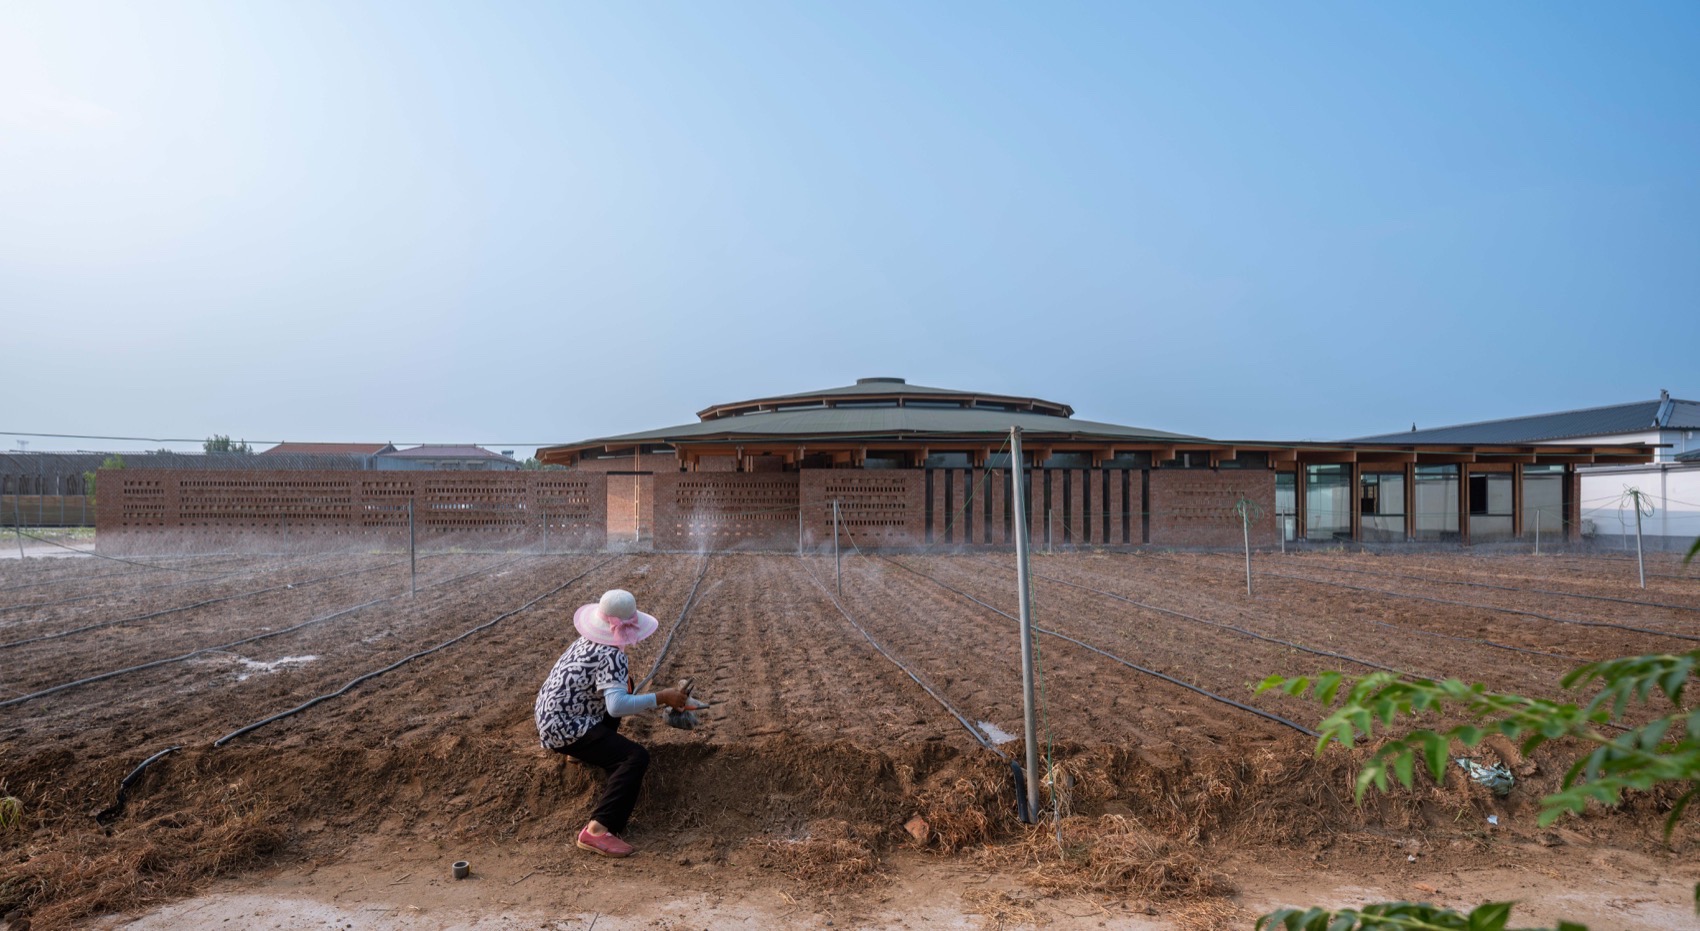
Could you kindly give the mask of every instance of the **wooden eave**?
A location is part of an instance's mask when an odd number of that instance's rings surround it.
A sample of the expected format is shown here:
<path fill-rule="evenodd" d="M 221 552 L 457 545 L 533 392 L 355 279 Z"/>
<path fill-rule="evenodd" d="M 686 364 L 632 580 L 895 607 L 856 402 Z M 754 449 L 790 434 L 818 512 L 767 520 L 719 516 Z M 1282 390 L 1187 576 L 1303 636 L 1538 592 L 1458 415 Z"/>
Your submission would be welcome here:
<path fill-rule="evenodd" d="M 1638 464 L 1654 461 L 1655 447 L 1644 445 L 1599 446 L 1528 444 L 1519 445 L 1381 444 L 1296 443 L 1292 444 L 1192 441 L 1146 441 L 1107 438 L 1096 439 L 1059 433 L 1027 432 L 1023 436 L 1034 462 L 1056 453 L 1092 452 L 1099 460 L 1121 453 L 1150 453 L 1155 461 L 1167 461 L 1186 451 L 1208 453 L 1213 464 L 1247 452 L 1267 454 L 1270 464 L 1284 471 L 1301 464 L 1367 464 L 1376 465 L 1493 463 L 1552 464 Z M 546 465 L 573 465 L 589 452 L 626 455 L 645 446 L 670 446 L 683 456 L 782 456 L 795 463 L 801 452 L 866 455 L 868 450 L 903 452 L 966 452 L 981 458 L 998 452 L 1005 443 L 983 435 L 929 435 L 917 436 L 823 438 L 726 436 L 668 442 L 657 438 L 635 443 L 596 443 L 539 449 L 537 458 Z"/>

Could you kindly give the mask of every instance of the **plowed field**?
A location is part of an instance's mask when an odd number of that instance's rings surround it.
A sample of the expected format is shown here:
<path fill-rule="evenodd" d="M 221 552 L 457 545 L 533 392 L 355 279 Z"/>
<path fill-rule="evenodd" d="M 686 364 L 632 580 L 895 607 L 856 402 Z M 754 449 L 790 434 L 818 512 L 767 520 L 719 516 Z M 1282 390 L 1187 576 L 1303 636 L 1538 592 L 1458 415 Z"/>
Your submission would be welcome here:
<path fill-rule="evenodd" d="M 570 612 L 612 586 L 630 589 L 662 630 L 630 651 L 634 674 L 661 687 L 688 675 L 715 707 L 697 731 L 672 730 L 646 714 L 625 727 L 655 758 L 629 838 L 652 857 L 618 865 L 628 876 L 697 891 L 728 890 L 864 918 L 903 907 L 881 892 L 917 862 L 963 865 L 1024 890 L 1087 898 L 1110 916 L 1248 916 L 1273 895 L 1234 880 L 1340 864 L 1394 898 L 1422 898 L 1474 871 L 1542 872 L 1559 885 L 1573 868 L 1612 888 L 1605 864 L 1625 856 L 1624 895 L 1649 895 L 1630 875 L 1651 863 L 1671 877 L 1646 908 L 1680 902 L 1700 869 L 1700 850 L 1687 830 L 1661 843 L 1662 793 L 1537 829 L 1533 816 L 1576 749 L 1556 747 L 1527 760 L 1503 742 L 1475 755 L 1518 774 L 1512 794 L 1500 799 L 1461 775 L 1352 804 L 1353 753 L 1313 754 L 1317 704 L 1251 688 L 1266 675 L 1383 669 L 1484 682 L 1496 689 L 1559 699 L 1562 673 L 1584 661 L 1700 647 L 1700 580 L 1667 558 L 1642 590 L 1632 562 L 1580 556 L 1258 555 L 1249 597 L 1240 558 L 1202 553 L 1075 554 L 1034 557 L 1045 791 L 1065 820 L 1021 826 L 1010 762 L 1023 759 L 1015 562 L 1009 554 L 846 556 L 840 596 L 829 556 L 632 554 L 440 555 L 420 559 L 416 594 L 409 595 L 409 565 L 392 555 L 20 561 L 0 565 L 0 789 L 24 803 L 21 828 L 0 833 L 0 911 L 41 931 L 153 906 L 269 869 L 317 870 L 362 850 L 435 865 L 439 851 L 498 850 L 522 883 L 608 882 L 613 867 L 570 850 L 601 776 L 538 747 L 531 716 L 536 687 L 573 638 Z M 1012 892 L 991 903 L 957 889 L 964 911 L 1007 923 L 1043 913 Z M 1580 915 L 1601 927 L 1633 927 L 1654 912 L 1613 911 L 1604 893 Z M 124 810 L 97 824 L 137 764 L 171 749 L 131 780 Z M 243 728 L 330 694 L 296 713 L 217 743 Z M 370 895 L 386 908 L 406 887 Z"/>

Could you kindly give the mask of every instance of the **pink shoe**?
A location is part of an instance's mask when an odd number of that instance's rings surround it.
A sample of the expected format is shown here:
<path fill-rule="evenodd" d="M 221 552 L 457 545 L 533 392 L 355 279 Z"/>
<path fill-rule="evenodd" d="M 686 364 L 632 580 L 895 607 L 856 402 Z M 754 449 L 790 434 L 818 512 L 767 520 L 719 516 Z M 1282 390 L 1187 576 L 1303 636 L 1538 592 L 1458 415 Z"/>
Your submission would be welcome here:
<path fill-rule="evenodd" d="M 630 856 L 636 849 L 612 833 L 598 835 L 592 834 L 586 826 L 579 833 L 576 840 L 576 847 L 607 857 L 620 858 Z"/>

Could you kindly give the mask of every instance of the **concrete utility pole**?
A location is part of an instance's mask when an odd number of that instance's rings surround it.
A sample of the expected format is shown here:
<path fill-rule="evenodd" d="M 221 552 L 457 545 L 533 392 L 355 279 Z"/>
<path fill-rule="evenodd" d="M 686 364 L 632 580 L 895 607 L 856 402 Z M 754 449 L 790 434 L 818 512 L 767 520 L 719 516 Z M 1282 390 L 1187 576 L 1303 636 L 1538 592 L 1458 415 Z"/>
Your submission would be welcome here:
<path fill-rule="evenodd" d="M 1030 592 L 1029 543 L 1024 502 L 1024 468 L 1021 444 L 1021 427 L 1011 427 L 1011 454 L 1014 479 L 1012 491 L 1019 594 L 1019 617 L 1026 762 L 1025 782 L 1027 809 L 1031 824 L 1036 822 L 1039 804 L 1038 742 L 1035 694 L 1035 673 Z"/>
<path fill-rule="evenodd" d="M 837 590 L 838 597 L 842 598 L 842 584 L 841 555 L 839 539 L 839 529 L 840 513 L 838 500 L 834 499 L 832 503 L 833 523 L 833 536 Z"/>
<path fill-rule="evenodd" d="M 414 501 L 410 496 L 407 506 L 409 533 L 410 567 L 410 597 L 416 596 L 416 545 Z"/>

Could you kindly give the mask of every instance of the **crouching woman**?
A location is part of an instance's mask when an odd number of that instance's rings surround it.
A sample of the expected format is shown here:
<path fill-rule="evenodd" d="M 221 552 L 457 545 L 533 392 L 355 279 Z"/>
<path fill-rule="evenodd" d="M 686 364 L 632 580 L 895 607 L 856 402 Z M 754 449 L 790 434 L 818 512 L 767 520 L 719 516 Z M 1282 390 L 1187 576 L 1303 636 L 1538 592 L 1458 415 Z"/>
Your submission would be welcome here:
<path fill-rule="evenodd" d="M 618 733 L 620 717 L 655 709 L 659 704 L 685 711 L 689 698 L 680 690 L 671 688 L 648 694 L 630 695 L 630 676 L 626 648 L 649 637 L 658 628 L 658 619 L 637 610 L 633 595 L 623 590 L 610 590 L 596 603 L 582 606 L 574 613 L 574 624 L 579 636 L 557 662 L 535 699 L 535 720 L 543 748 L 568 755 L 605 771 L 607 780 L 590 820 L 578 833 L 575 846 L 603 856 L 626 857 L 635 849 L 619 837 L 625 831 L 649 763 L 648 750 Z"/>

